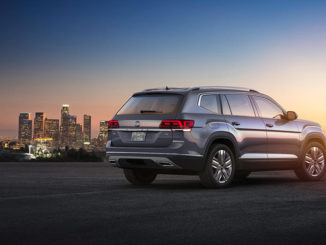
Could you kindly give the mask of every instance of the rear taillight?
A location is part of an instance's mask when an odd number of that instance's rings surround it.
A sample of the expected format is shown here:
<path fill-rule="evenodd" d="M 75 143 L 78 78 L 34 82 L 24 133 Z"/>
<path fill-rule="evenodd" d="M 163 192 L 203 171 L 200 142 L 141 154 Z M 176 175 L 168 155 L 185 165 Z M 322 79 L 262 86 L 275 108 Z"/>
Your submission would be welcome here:
<path fill-rule="evenodd" d="M 119 122 L 116 120 L 112 120 L 108 122 L 108 126 L 109 130 L 111 128 L 119 128 Z"/>
<path fill-rule="evenodd" d="M 170 129 L 185 129 L 190 130 L 194 125 L 194 121 L 192 120 L 163 120 L 160 124 L 159 128 Z"/>

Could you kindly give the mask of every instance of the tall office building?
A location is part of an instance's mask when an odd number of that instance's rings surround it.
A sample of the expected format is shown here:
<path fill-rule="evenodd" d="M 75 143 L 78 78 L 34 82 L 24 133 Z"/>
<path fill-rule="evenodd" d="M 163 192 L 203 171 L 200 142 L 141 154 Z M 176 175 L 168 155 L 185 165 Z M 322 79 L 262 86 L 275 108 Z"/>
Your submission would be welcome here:
<path fill-rule="evenodd" d="M 105 146 L 106 142 L 107 142 L 108 134 L 108 121 L 100 121 L 100 129 L 99 134 L 97 140 L 97 145 L 98 147 L 102 147 Z"/>
<path fill-rule="evenodd" d="M 67 104 L 63 104 L 62 106 L 61 113 L 61 117 L 68 116 L 69 116 L 69 105 Z"/>
<path fill-rule="evenodd" d="M 76 149 L 78 149 L 83 147 L 84 140 L 84 136 L 82 130 L 82 125 L 80 124 L 76 124 L 76 138 L 75 142 L 73 146 Z"/>
<path fill-rule="evenodd" d="M 108 121 L 100 121 L 100 126 L 99 137 L 103 138 L 107 138 L 108 136 Z"/>
<path fill-rule="evenodd" d="M 84 142 L 86 142 L 90 143 L 91 141 L 91 116 L 85 114 L 84 117 L 83 131 L 84 135 Z"/>
<path fill-rule="evenodd" d="M 72 147 L 76 140 L 76 120 L 77 122 L 76 116 L 71 116 L 70 114 L 67 118 L 68 126 L 68 143 L 67 145 L 71 147 Z"/>
<path fill-rule="evenodd" d="M 45 130 L 44 137 L 47 138 L 52 138 L 53 146 L 56 147 L 58 146 L 59 142 L 59 120 L 57 119 L 50 119 L 46 118 L 45 121 Z"/>
<path fill-rule="evenodd" d="M 107 142 L 108 136 L 108 121 L 100 121 L 100 130 L 97 138 L 96 143 L 98 149 L 104 150 L 104 148 Z"/>
<path fill-rule="evenodd" d="M 18 139 L 19 143 L 24 144 L 30 144 L 32 139 L 32 125 L 31 114 L 29 113 L 20 113 L 19 118 L 19 124 L 18 135 Z"/>
<path fill-rule="evenodd" d="M 44 136 L 44 131 L 45 113 L 43 112 L 37 112 L 35 113 L 34 124 L 34 139 L 39 138 L 43 138 Z"/>
<path fill-rule="evenodd" d="M 69 118 L 68 120 L 69 112 L 69 105 L 65 104 L 62 105 L 61 114 L 61 118 L 60 135 L 60 143 L 64 146 L 70 145 L 69 144 Z"/>

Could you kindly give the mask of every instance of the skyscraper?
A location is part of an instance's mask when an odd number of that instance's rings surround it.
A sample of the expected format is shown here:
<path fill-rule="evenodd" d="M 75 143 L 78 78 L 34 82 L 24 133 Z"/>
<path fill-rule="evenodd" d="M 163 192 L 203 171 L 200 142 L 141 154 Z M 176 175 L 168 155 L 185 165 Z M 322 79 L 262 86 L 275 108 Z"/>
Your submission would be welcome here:
<path fill-rule="evenodd" d="M 100 121 L 100 129 L 96 142 L 97 148 L 101 150 L 104 150 L 104 148 L 107 142 L 108 136 L 108 121 Z"/>
<path fill-rule="evenodd" d="M 29 113 L 20 113 L 19 118 L 19 124 L 18 135 L 18 139 L 19 143 L 24 144 L 30 144 L 32 139 L 32 125 L 31 114 Z"/>
<path fill-rule="evenodd" d="M 84 140 L 84 136 L 82 130 L 82 125 L 80 124 L 76 124 L 76 138 L 75 142 L 73 146 L 76 149 L 78 149 L 83 147 Z"/>
<path fill-rule="evenodd" d="M 108 121 L 100 121 L 100 129 L 99 134 L 97 140 L 97 142 L 98 146 L 102 146 L 105 145 L 108 137 Z"/>
<path fill-rule="evenodd" d="M 59 142 L 59 120 L 57 119 L 50 119 L 46 118 L 45 121 L 45 132 L 44 137 L 47 138 L 52 138 L 53 146 L 56 147 L 58 146 Z"/>
<path fill-rule="evenodd" d="M 108 137 L 108 121 L 100 121 L 100 126 L 99 137 L 106 138 Z"/>
<path fill-rule="evenodd" d="M 43 138 L 44 136 L 44 131 L 45 113 L 43 112 L 37 112 L 35 113 L 34 124 L 34 139 L 39 138 Z"/>
<path fill-rule="evenodd" d="M 89 142 L 87 143 L 91 142 L 91 116 L 85 114 L 84 117 L 83 131 L 84 135 L 84 142 Z"/>
<path fill-rule="evenodd" d="M 61 118 L 60 135 L 60 143 L 64 146 L 70 145 L 69 144 L 69 122 L 68 118 L 69 114 L 69 105 L 65 104 L 62 105 L 61 114 Z"/>
<path fill-rule="evenodd" d="M 69 105 L 67 104 L 63 104 L 62 106 L 61 113 L 61 117 L 66 116 L 70 115 L 69 114 Z"/>
<path fill-rule="evenodd" d="M 68 143 L 67 145 L 71 147 L 72 147 L 76 140 L 76 120 L 77 122 L 76 116 L 71 116 L 70 114 L 67 118 L 68 126 Z"/>

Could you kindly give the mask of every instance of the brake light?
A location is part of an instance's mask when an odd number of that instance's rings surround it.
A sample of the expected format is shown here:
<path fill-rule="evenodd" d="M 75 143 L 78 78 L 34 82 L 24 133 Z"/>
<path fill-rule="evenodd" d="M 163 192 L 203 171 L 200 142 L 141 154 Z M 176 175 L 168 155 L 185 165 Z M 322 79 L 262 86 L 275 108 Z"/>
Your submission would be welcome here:
<path fill-rule="evenodd" d="M 194 121 L 192 120 L 163 120 L 160 124 L 159 128 L 172 129 L 189 129 L 193 128 L 194 124 Z"/>
<path fill-rule="evenodd" d="M 108 123 L 108 128 L 119 128 L 119 122 L 116 120 L 110 120 Z"/>

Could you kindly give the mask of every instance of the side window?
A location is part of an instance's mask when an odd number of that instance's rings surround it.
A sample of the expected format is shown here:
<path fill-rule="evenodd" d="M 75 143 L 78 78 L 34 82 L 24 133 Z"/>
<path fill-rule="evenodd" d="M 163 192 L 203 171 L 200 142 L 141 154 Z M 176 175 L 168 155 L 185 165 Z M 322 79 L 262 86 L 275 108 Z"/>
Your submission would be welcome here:
<path fill-rule="evenodd" d="M 215 95 L 202 95 L 200 101 L 200 107 L 201 107 L 214 113 L 220 114 L 220 107 L 218 101 L 219 101 L 217 95 L 213 94 Z"/>
<path fill-rule="evenodd" d="M 228 103 L 226 99 L 225 95 L 221 95 L 222 107 L 224 116 L 225 115 L 231 115 L 231 111 Z"/>
<path fill-rule="evenodd" d="M 253 96 L 254 99 L 259 109 L 262 118 L 276 118 L 283 114 L 283 110 L 277 105 L 273 102 L 268 99 L 261 97 L 257 96 Z"/>
<path fill-rule="evenodd" d="M 230 95 L 226 95 L 228 101 L 231 109 L 232 115 L 239 116 L 244 116 L 255 117 L 255 114 L 252 105 L 248 96 L 247 95 L 237 94 L 232 94 Z"/>

